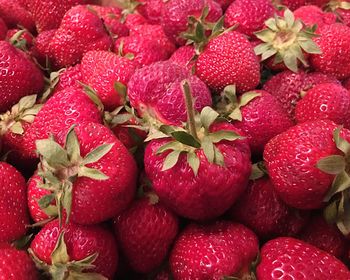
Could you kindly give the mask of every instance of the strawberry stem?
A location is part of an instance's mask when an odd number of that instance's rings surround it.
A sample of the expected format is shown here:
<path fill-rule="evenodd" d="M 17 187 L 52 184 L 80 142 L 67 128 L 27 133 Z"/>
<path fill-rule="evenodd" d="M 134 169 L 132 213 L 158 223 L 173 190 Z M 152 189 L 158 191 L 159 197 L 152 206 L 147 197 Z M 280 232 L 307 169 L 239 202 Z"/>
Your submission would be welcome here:
<path fill-rule="evenodd" d="M 197 130 L 196 129 L 195 116 L 195 112 L 193 104 L 193 100 L 191 91 L 190 86 L 188 80 L 184 80 L 181 84 L 185 99 L 186 108 L 188 120 L 189 131 L 192 136 L 196 139 L 198 140 Z"/>

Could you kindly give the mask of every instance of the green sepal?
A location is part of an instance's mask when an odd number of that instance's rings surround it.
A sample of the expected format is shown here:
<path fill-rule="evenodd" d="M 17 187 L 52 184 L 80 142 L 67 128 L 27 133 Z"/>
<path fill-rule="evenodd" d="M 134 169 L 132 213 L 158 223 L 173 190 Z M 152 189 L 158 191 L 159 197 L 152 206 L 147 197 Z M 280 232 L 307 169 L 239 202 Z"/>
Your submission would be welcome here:
<path fill-rule="evenodd" d="M 59 70 L 59 71 L 50 73 L 50 77 L 47 82 L 46 88 L 40 99 L 40 103 L 45 103 L 50 96 L 51 96 L 54 91 L 60 80 L 60 75 L 67 69 L 63 68 Z"/>
<path fill-rule="evenodd" d="M 127 87 L 122 83 L 118 81 L 115 81 L 113 85 L 114 86 L 114 90 L 120 95 L 121 99 L 125 102 L 127 95 Z"/>
<path fill-rule="evenodd" d="M 68 263 L 70 259 L 68 254 L 66 245 L 64 240 L 64 236 L 65 234 L 63 230 L 59 235 L 59 236 L 54 249 L 51 255 L 51 260 L 53 265 L 58 264 L 64 264 Z"/>
<path fill-rule="evenodd" d="M 206 130 L 209 131 L 210 126 L 212 125 L 219 116 L 219 113 L 218 113 L 210 107 L 208 106 L 207 106 L 203 108 L 200 114 L 200 119 L 201 123 Z"/>
<path fill-rule="evenodd" d="M 332 155 L 321 159 L 317 162 L 316 167 L 325 173 L 329 174 L 336 175 L 344 171 L 345 171 L 346 163 L 344 156 L 338 155 Z"/>
<path fill-rule="evenodd" d="M 188 152 L 187 155 L 187 161 L 192 170 L 193 170 L 195 177 L 197 177 L 199 168 L 200 166 L 200 160 L 195 152 Z"/>
<path fill-rule="evenodd" d="M 256 180 L 261 178 L 267 175 L 267 171 L 264 162 L 259 162 L 257 163 L 252 165 L 251 175 L 250 175 L 249 179 L 252 180 Z"/>
<path fill-rule="evenodd" d="M 13 243 L 12 241 L 12 244 L 16 249 L 21 250 L 27 247 L 31 241 L 34 235 L 33 232 L 32 234 L 26 235 L 19 239 L 14 241 Z"/>
<path fill-rule="evenodd" d="M 56 168 L 60 168 L 68 166 L 70 163 L 68 157 L 67 151 L 62 148 L 59 144 L 52 139 L 48 138 L 50 139 L 38 140 L 36 142 L 36 147 L 38 154 L 44 158 L 48 163 L 51 166 Z"/>
<path fill-rule="evenodd" d="M 88 164 L 92 163 L 97 162 L 103 157 L 110 152 L 114 145 L 114 143 L 110 144 L 103 144 L 99 146 L 87 154 L 84 158 L 82 163 L 85 165 Z"/>
<path fill-rule="evenodd" d="M 78 173 L 78 177 L 87 177 L 96 180 L 106 180 L 110 178 L 98 169 L 89 168 L 85 166 L 81 166 L 83 167 L 80 167 Z"/>
<path fill-rule="evenodd" d="M 350 188 L 350 178 L 349 174 L 345 171 L 343 171 L 337 175 L 333 181 L 332 186 L 328 193 L 327 194 L 324 199 L 325 202 L 327 202 L 336 194 L 344 191 Z"/>
<path fill-rule="evenodd" d="M 241 136 L 237 133 L 233 131 L 227 130 L 222 130 L 208 134 L 208 137 L 212 143 L 218 143 L 225 140 L 228 141 L 230 141 L 241 140 L 245 138 Z"/>
<path fill-rule="evenodd" d="M 179 159 L 181 152 L 182 151 L 174 150 L 168 154 L 165 159 L 163 164 L 162 171 L 165 171 L 170 169 L 174 167 L 177 163 Z"/>
<path fill-rule="evenodd" d="M 94 89 L 90 86 L 81 82 L 78 82 L 82 87 L 84 91 L 92 101 L 98 108 L 100 112 L 104 112 L 104 106 L 98 95 Z"/>
<path fill-rule="evenodd" d="M 49 207 L 49 206 L 55 199 L 55 194 L 51 193 L 52 194 L 45 195 L 38 200 L 38 204 L 41 209 L 43 209 Z"/>
<path fill-rule="evenodd" d="M 80 160 L 81 162 L 80 149 L 80 145 L 76 134 L 74 131 L 74 126 L 75 128 L 74 124 L 69 130 L 66 136 L 65 147 L 65 148 L 67 151 L 68 157 L 70 162 L 73 163 L 78 163 Z"/>
<path fill-rule="evenodd" d="M 334 130 L 333 135 L 334 141 L 336 145 L 336 147 L 346 155 L 350 155 L 350 143 L 342 137 L 341 136 L 340 134 L 342 127 L 338 127 L 338 128 Z"/>
<path fill-rule="evenodd" d="M 202 141 L 202 149 L 209 163 L 214 163 L 215 159 L 215 155 L 214 146 L 213 142 L 211 141 L 209 137 L 204 137 Z"/>

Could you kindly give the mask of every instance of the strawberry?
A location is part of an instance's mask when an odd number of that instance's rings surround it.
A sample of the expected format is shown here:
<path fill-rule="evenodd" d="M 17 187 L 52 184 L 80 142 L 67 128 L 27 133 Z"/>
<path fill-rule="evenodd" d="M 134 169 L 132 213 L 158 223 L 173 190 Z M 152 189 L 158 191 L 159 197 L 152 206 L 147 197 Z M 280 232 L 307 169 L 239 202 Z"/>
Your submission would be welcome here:
<path fill-rule="evenodd" d="M 0 57 L 1 61 L 0 66 L 0 70 L 2 74 L 0 77 L 0 97 L 1 101 L 0 108 L 0 112 L 4 112 L 10 109 L 12 105 L 16 104 L 23 96 L 39 93 L 44 88 L 44 82 L 43 75 L 33 62 L 31 62 L 25 54 L 8 43 L 4 41 L 0 41 Z"/>
<path fill-rule="evenodd" d="M 294 15 L 296 18 L 301 20 L 305 25 L 310 26 L 316 24 L 318 28 L 321 28 L 322 26 L 332 24 L 336 22 L 336 16 L 334 13 L 324 12 L 318 7 L 313 5 L 308 5 L 310 6 L 303 6 L 294 11 Z"/>
<path fill-rule="evenodd" d="M 273 0 L 272 2 L 278 7 L 280 6 L 284 6 L 288 8 L 293 11 L 297 9 L 302 6 L 305 6 L 306 4 L 306 0 Z"/>
<path fill-rule="evenodd" d="M 48 63 L 48 58 L 50 55 L 50 51 L 49 47 L 51 39 L 55 35 L 56 29 L 51 30 L 42 32 L 36 37 L 34 41 L 34 45 L 31 49 L 31 54 L 41 65 L 46 67 Z"/>
<path fill-rule="evenodd" d="M 348 26 L 350 26 L 350 11 L 349 13 L 350 7 L 350 1 L 346 0 L 347 1 L 339 0 L 334 0 L 329 2 L 328 3 L 327 8 L 334 12 L 338 17 L 339 21 Z"/>
<path fill-rule="evenodd" d="M 83 80 L 82 79 L 81 64 L 76 64 L 75 66 L 69 67 L 60 72 L 59 71 L 57 85 L 53 84 L 54 89 L 56 92 L 72 87 L 78 87 L 80 86 L 78 82 Z M 54 75 L 54 81 L 53 81 L 55 84 L 55 77 Z"/>
<path fill-rule="evenodd" d="M 195 103 L 195 109 L 199 111 L 203 108 L 212 104 L 210 92 L 204 83 L 196 76 L 191 76 L 188 70 L 170 62 L 158 62 L 137 70 L 128 83 L 128 95 L 131 104 L 139 113 L 139 115 L 147 119 L 151 124 L 154 120 L 161 123 L 179 125 L 186 120 L 186 116 L 185 103 L 180 84 L 182 80 L 189 78 Z"/>
<path fill-rule="evenodd" d="M 190 71 L 191 71 L 194 65 L 194 61 L 191 61 L 192 59 L 195 55 L 195 51 L 194 47 L 190 45 L 185 45 L 187 46 L 182 46 L 175 51 L 169 59 L 169 61 L 182 67 L 186 68 Z"/>
<path fill-rule="evenodd" d="M 274 15 L 275 10 L 272 4 L 271 0 L 258 0 L 254 1 L 244 0 L 236 0 L 229 6 L 225 13 L 225 27 L 230 27 L 235 25 L 239 25 L 236 30 L 240 32 L 249 36 L 252 36 L 254 32 L 259 30 L 263 28 L 266 20 Z"/>
<path fill-rule="evenodd" d="M 14 1 L 0 0 L 0 16 L 5 22 L 8 28 L 16 28 L 19 26 L 21 26 L 27 29 L 32 32 L 35 30 L 35 26 L 34 22 L 30 13 L 16 1 Z"/>
<path fill-rule="evenodd" d="M 38 276 L 38 272 L 33 262 L 26 252 L 18 250 L 8 245 L 2 244 L 0 246 L 0 269 L 1 273 L 0 276 L 0 280 L 17 279 L 35 280 L 39 279 Z"/>
<path fill-rule="evenodd" d="M 263 89 L 267 91 L 276 97 L 280 101 L 284 108 L 288 113 L 291 119 L 295 120 L 295 107 L 297 103 L 301 98 L 301 93 L 307 91 L 315 86 L 315 85 L 325 83 L 339 83 L 335 78 L 319 73 L 307 73 L 300 71 L 297 73 L 288 70 L 277 74 L 274 76 L 264 84 Z"/>
<path fill-rule="evenodd" d="M 117 251 L 117 245 L 113 235 L 110 231 L 99 225 L 91 226 L 84 226 L 73 224 L 66 225 L 60 229 L 58 220 L 54 220 L 43 227 L 31 242 L 29 251 L 37 265 L 54 278 L 63 275 L 77 279 L 112 279 L 117 269 L 118 256 Z M 103 276 L 108 278 L 100 278 Z"/>
<path fill-rule="evenodd" d="M 258 252 L 258 240 L 254 233 L 243 225 L 220 220 L 211 224 L 205 225 L 190 224 L 184 230 L 178 238 L 171 253 L 170 260 L 170 265 L 172 274 L 175 280 L 182 279 L 182 280 L 197 279 L 210 279 L 217 280 L 222 279 L 226 276 L 236 276 L 240 279 L 245 279 L 244 277 L 249 277 L 249 265 L 256 259 Z"/>
<path fill-rule="evenodd" d="M 263 246 L 261 252 L 261 260 L 257 268 L 257 279 L 262 280 L 289 279 L 296 279 L 321 280 L 334 279 L 345 280 L 350 278 L 350 272 L 344 264 L 331 255 L 313 246 L 299 240 L 293 238 L 281 237 L 270 241 Z"/>
<path fill-rule="evenodd" d="M 111 52 L 103 51 L 90 51 L 84 55 L 81 64 L 81 71 L 82 81 L 93 88 L 103 104 L 106 110 L 112 110 L 125 103 L 125 96 L 123 96 L 123 92 L 115 85 L 117 84 L 124 89 L 124 95 L 125 93 L 125 87 L 129 81 L 135 70 L 137 65 L 134 61 L 127 58 L 119 56 Z"/>
<path fill-rule="evenodd" d="M 234 0 L 214 0 L 218 3 L 219 3 L 223 11 L 227 11 L 226 10 Z"/>
<path fill-rule="evenodd" d="M 350 128 L 350 95 L 349 91 L 340 85 L 329 83 L 327 84 L 320 84 L 307 91 L 305 96 L 297 103 L 296 108 L 296 119 L 298 123 L 304 122 L 310 120 L 327 119 L 331 120 L 340 125 L 344 125 L 346 128 Z"/>
<path fill-rule="evenodd" d="M 165 258 L 178 232 L 178 222 L 177 217 L 164 207 L 162 204 L 152 200 L 157 198 L 151 197 L 155 195 L 150 193 L 150 197 L 146 197 L 136 201 L 125 211 L 114 220 L 116 234 L 123 253 L 127 258 L 130 265 L 135 271 L 145 273 L 150 272 L 159 266 Z"/>
<path fill-rule="evenodd" d="M 69 66 L 79 63 L 85 53 L 91 50 L 109 50 L 112 46 L 112 42 L 111 38 L 107 32 L 101 19 L 87 6 L 78 5 L 70 9 L 64 16 L 60 25 L 49 44 L 49 54 L 55 65 L 58 68 Z"/>
<path fill-rule="evenodd" d="M 319 29 L 320 36 L 314 39 L 316 43 L 322 50 L 322 55 L 314 55 L 311 57 L 311 61 L 313 68 L 317 71 L 333 76 L 338 79 L 345 79 L 350 77 L 350 67 L 348 66 L 350 62 L 350 27 L 347 26 L 340 23 L 334 23 L 336 24 L 326 25 Z M 332 43 L 336 41 L 338 43 L 335 45 Z"/>
<path fill-rule="evenodd" d="M 29 216 L 25 201 L 26 199 L 26 186 L 24 177 L 13 167 L 4 162 L 0 162 L 0 178 L 1 182 L 0 201 L 0 224 L 1 228 L 0 233 L 0 242 L 7 242 L 12 241 L 21 237 L 26 233 L 27 229 L 26 227 L 29 223 Z"/>
<path fill-rule="evenodd" d="M 125 23 L 126 27 L 130 29 L 136 26 L 143 25 L 148 23 L 146 17 L 145 19 L 142 15 L 135 13 L 130 13 L 132 14 L 127 14 L 125 21 Z"/>
<path fill-rule="evenodd" d="M 6 36 L 8 29 L 4 21 L 0 18 L 0 40 L 4 40 L 6 37 Z"/>
<path fill-rule="evenodd" d="M 138 1 L 142 4 L 138 6 L 137 7 L 137 11 L 146 18 L 149 23 L 155 24 L 159 23 L 161 19 L 161 15 L 162 7 L 163 6 L 165 2 L 161 0 L 141 0 L 143 1 Z"/>
<path fill-rule="evenodd" d="M 238 92 L 244 92 L 253 89 L 259 84 L 260 78 L 260 67 L 257 56 L 255 55 L 251 44 L 244 35 L 236 31 L 232 31 L 223 34 L 209 41 L 203 51 L 199 56 L 196 62 L 196 73 L 200 79 L 204 81 L 213 91 L 218 92 L 222 91 L 226 86 L 234 84 L 236 85 Z M 234 68 L 230 67 L 235 64 Z"/>
<path fill-rule="evenodd" d="M 335 225 L 328 224 L 325 220 L 321 215 L 315 215 L 311 220 L 307 226 L 300 235 L 300 239 L 338 258 L 345 256 L 347 243 L 345 238 L 343 235 Z"/>

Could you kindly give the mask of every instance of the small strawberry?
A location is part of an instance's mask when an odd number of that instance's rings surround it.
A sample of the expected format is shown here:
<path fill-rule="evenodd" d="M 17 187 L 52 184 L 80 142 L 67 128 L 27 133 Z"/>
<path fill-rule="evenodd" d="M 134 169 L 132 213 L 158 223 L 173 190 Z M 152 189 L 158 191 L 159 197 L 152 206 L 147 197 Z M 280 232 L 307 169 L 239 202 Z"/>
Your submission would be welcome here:
<path fill-rule="evenodd" d="M 321 28 L 322 26 L 332 24 L 336 22 L 336 16 L 334 13 L 324 12 L 318 7 L 316 6 L 310 5 L 308 6 L 303 6 L 294 11 L 294 15 L 296 18 L 301 20 L 305 25 L 310 26 L 316 24 L 318 28 Z"/>
<path fill-rule="evenodd" d="M 350 92 L 346 89 L 340 85 L 332 83 L 326 84 L 320 84 L 307 91 L 305 96 L 297 103 L 296 108 L 296 119 L 298 123 L 304 122 L 310 120 L 327 119 L 331 120 L 340 125 L 344 125 L 346 128 L 350 128 Z"/>
<path fill-rule="evenodd" d="M 161 16 L 162 6 L 163 6 L 165 2 L 161 0 L 141 0 L 143 1 L 138 1 L 142 4 L 138 6 L 137 7 L 137 11 L 146 18 L 149 23 L 154 24 L 158 24 L 161 20 Z"/>
<path fill-rule="evenodd" d="M 350 273 L 347 267 L 340 261 L 331 255 L 315 247 L 297 239 L 285 237 L 281 237 L 270 241 L 263 246 L 260 255 L 261 260 L 258 266 L 256 275 L 258 280 L 293 279 L 324 280 L 332 279 L 345 280 L 350 278 Z"/>
<path fill-rule="evenodd" d="M 73 224 L 66 225 L 60 229 L 58 220 L 56 220 L 45 225 L 35 237 L 30 246 L 29 251 L 33 259 L 39 267 L 45 271 L 55 279 L 67 279 L 61 277 L 65 276 L 69 279 L 112 279 L 117 269 L 118 256 L 117 249 L 117 245 L 113 235 L 110 231 L 99 225 L 93 226 L 84 226 Z"/>
<path fill-rule="evenodd" d="M 35 30 L 35 26 L 34 22 L 30 13 L 16 1 L 0 0 L 0 16 L 5 22 L 8 28 L 16 28 L 19 26 L 21 26 L 32 32 Z"/>
<path fill-rule="evenodd" d="M 32 48 L 31 49 L 31 54 L 43 67 L 47 67 L 48 65 L 48 59 L 50 55 L 50 51 L 49 47 L 52 37 L 55 35 L 56 29 L 52 29 L 54 30 L 50 30 L 42 32 L 34 39 L 34 44 Z"/>
<path fill-rule="evenodd" d="M 123 253 L 127 258 L 129 263 L 135 271 L 146 273 L 150 272 L 161 265 L 167 254 L 178 232 L 178 222 L 177 217 L 164 207 L 162 204 L 151 200 L 156 199 L 154 194 L 150 194 L 150 197 L 146 197 L 134 202 L 131 206 L 114 220 L 116 234 Z"/>
<path fill-rule="evenodd" d="M 27 207 L 25 202 L 26 198 L 26 185 L 24 177 L 12 166 L 4 162 L 0 162 L 0 184 L 1 188 L 0 195 L 0 242 L 6 242 L 13 241 L 22 237 L 26 233 L 29 222 L 29 217 Z"/>
<path fill-rule="evenodd" d="M 0 40 L 4 40 L 6 37 L 6 36 L 8 29 L 5 22 L 3 21 L 1 17 L 0 18 Z"/>
<path fill-rule="evenodd" d="M 243 225 L 219 220 L 214 223 L 205 225 L 190 224 L 184 230 L 176 241 L 170 257 L 170 266 L 174 280 L 207 279 L 220 280 L 225 278 L 226 275 L 229 279 L 234 276 L 239 277 L 239 279 L 250 279 L 250 266 L 256 259 L 258 252 L 258 240 L 254 233 Z"/>
<path fill-rule="evenodd" d="M 40 93 L 44 86 L 44 78 L 41 72 L 33 62 L 29 60 L 27 56 L 22 51 L 15 48 L 15 47 L 4 41 L 0 41 L 0 71 L 3 75 L 0 75 L 0 97 L 1 101 L 0 108 L 0 113 L 5 112 L 10 109 L 12 105 L 18 103 L 21 98 L 25 96 Z"/>
<path fill-rule="evenodd" d="M 182 46 L 175 51 L 169 59 L 169 61 L 182 67 L 187 68 L 191 72 L 194 66 L 194 61 L 192 61 L 192 59 L 195 55 L 195 50 L 193 46 L 189 45 L 184 45 L 186 46 Z"/>
<path fill-rule="evenodd" d="M 82 81 L 82 79 L 81 64 L 76 64 L 75 66 L 69 67 L 63 70 L 64 71 L 59 71 L 58 76 L 55 75 L 52 80 L 53 82 L 52 86 L 56 92 L 72 87 L 80 87 L 79 83 L 77 82 Z M 51 75 L 53 74 L 52 72 Z"/>
<path fill-rule="evenodd" d="M 236 30 L 240 32 L 249 36 L 252 36 L 254 32 L 258 31 L 264 27 L 264 22 L 268 19 L 274 15 L 275 10 L 272 4 L 271 0 L 258 0 L 254 1 L 246 0 L 236 0 L 229 6 L 225 13 L 225 27 L 230 27 L 235 25 L 239 25 Z"/>
<path fill-rule="evenodd" d="M 127 15 L 125 19 L 125 23 L 126 27 L 130 29 L 136 26 L 143 25 L 148 23 L 146 18 L 145 18 L 141 15 L 136 13 L 127 14 Z"/>

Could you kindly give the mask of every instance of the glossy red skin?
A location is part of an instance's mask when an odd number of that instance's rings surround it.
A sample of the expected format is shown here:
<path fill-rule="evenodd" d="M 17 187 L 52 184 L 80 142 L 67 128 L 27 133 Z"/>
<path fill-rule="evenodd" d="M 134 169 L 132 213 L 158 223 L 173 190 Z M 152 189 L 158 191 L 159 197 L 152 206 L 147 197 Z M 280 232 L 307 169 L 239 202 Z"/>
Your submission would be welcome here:
<path fill-rule="evenodd" d="M 306 0 L 275 0 L 276 4 L 287 6 L 289 9 L 293 11 L 302 6 L 306 5 Z"/>
<path fill-rule="evenodd" d="M 18 3 L 16 1 L 0 0 L 0 16 L 5 22 L 8 28 L 17 28 L 18 25 L 22 26 L 29 30 L 31 32 L 35 30 L 35 25 L 31 15 L 30 14 L 27 10 Z"/>
<path fill-rule="evenodd" d="M 124 57 L 119 56 L 111 52 L 103 51 L 90 51 L 84 55 L 81 64 L 81 71 L 82 81 L 92 87 L 96 92 L 103 104 L 105 109 L 111 111 L 125 103 L 124 97 L 114 89 L 114 83 L 119 82 L 126 86 L 136 69 L 137 65 L 134 61 Z"/>
<path fill-rule="evenodd" d="M 64 240 L 67 247 L 67 251 L 71 261 L 76 260 L 81 260 L 93 254 L 98 253 L 98 257 L 93 264 L 96 266 L 91 272 L 99 273 L 108 278 L 108 279 L 112 279 L 117 269 L 118 258 L 117 245 L 114 237 L 112 233 L 101 225 L 89 226 L 85 226 L 73 224 L 66 225 L 60 230 L 58 220 L 54 220 L 44 226 L 41 230 L 35 237 L 30 246 L 35 255 L 42 261 L 51 266 L 51 254 L 53 251 L 57 242 L 59 234 L 63 230 L 65 231 Z"/>
<path fill-rule="evenodd" d="M 333 140 L 333 132 L 339 126 L 332 122 L 327 120 L 317 120 L 299 124 L 293 127 L 269 141 L 265 148 L 264 157 L 269 176 L 273 182 L 276 190 L 280 197 L 290 206 L 300 209 L 316 209 L 320 208 L 324 205 L 323 200 L 330 188 L 334 177 L 319 170 L 316 165 L 319 160 L 330 155 L 338 155 L 342 153 L 336 147 Z M 344 136 L 348 138 L 350 132 L 344 129 Z"/>
<path fill-rule="evenodd" d="M 221 8 L 219 4 L 212 0 L 195 0 L 191 1 L 183 0 L 171 0 L 164 3 L 161 13 L 162 17 L 161 23 L 166 34 L 170 38 L 175 42 L 180 45 L 184 45 L 186 41 L 180 37 L 182 32 L 186 31 L 188 27 L 188 17 L 191 16 L 199 17 L 201 14 L 204 7 L 208 6 L 209 10 L 209 13 L 206 19 L 209 22 L 214 22 L 218 21 L 222 14 Z"/>
<path fill-rule="evenodd" d="M 157 156 L 156 153 L 160 146 L 169 142 L 168 139 L 151 141 L 146 148 L 144 160 L 146 174 L 152 183 L 154 189 L 162 202 L 180 216 L 196 220 L 206 220 L 218 217 L 228 210 L 241 194 L 243 193 L 248 182 L 248 178 L 251 170 L 250 153 L 249 147 L 246 139 L 233 141 L 234 142 L 223 141 L 215 146 L 224 154 L 225 168 L 208 162 L 203 150 L 197 150 L 196 153 L 200 160 L 200 164 L 197 176 L 195 177 L 193 171 L 187 162 L 187 156 L 182 153 L 176 165 L 172 168 L 166 171 L 162 171 L 164 160 L 168 153 L 168 151 Z M 211 130 L 215 131 L 226 130 L 237 131 L 233 126 L 227 123 L 221 123 L 214 126 Z"/>
<path fill-rule="evenodd" d="M 26 205 L 26 185 L 24 177 L 12 166 L 4 162 L 0 162 L 0 184 L 1 188 L 0 195 L 0 242 L 10 242 L 20 238 L 25 234 L 27 230 L 26 226 L 30 224 L 27 206 Z"/>
<path fill-rule="evenodd" d="M 72 8 L 65 14 L 59 27 L 50 42 L 49 49 L 50 58 L 52 59 L 56 67 L 59 68 L 70 66 L 80 62 L 84 54 L 91 50 L 109 50 L 112 46 L 112 40 L 111 38 L 105 29 L 103 22 L 99 17 L 85 6 L 78 5 Z"/>
<path fill-rule="evenodd" d="M 36 58 L 39 63 L 44 66 L 46 66 L 47 60 L 47 59 L 50 55 L 50 51 L 49 46 L 52 39 L 55 34 L 56 30 L 57 29 L 55 29 L 51 30 L 42 32 L 36 37 L 34 41 L 34 45 L 31 49 L 31 55 Z"/>
<path fill-rule="evenodd" d="M 300 239 L 322 250 L 327 252 L 332 255 L 340 259 L 345 256 L 347 243 L 345 238 L 343 234 L 339 230 L 336 225 L 332 224 L 328 224 L 321 215 L 318 215 L 313 217 L 309 223 L 300 236 Z"/>
<path fill-rule="evenodd" d="M 34 38 L 32 34 L 25 30 L 25 32 L 20 36 L 20 40 L 26 40 L 26 45 L 27 49 L 29 49 L 33 46 L 33 42 Z M 17 32 L 21 31 L 21 29 L 15 28 L 16 29 L 12 29 L 8 30 L 7 34 L 6 35 L 6 40 L 9 41 Z"/>
<path fill-rule="evenodd" d="M 96 224 L 107 220 L 118 215 L 127 207 L 134 197 L 136 187 L 137 173 L 137 169 L 136 164 L 132 156 L 124 146 L 113 134 L 108 128 L 100 124 L 84 122 L 78 124 L 75 128 L 80 145 L 81 155 L 84 157 L 91 151 L 101 145 L 110 143 L 114 144 L 110 152 L 97 162 L 88 164 L 87 167 L 97 169 L 109 177 L 107 180 L 96 180 L 85 177 L 78 177 L 73 184 L 73 194 L 71 218 L 72 222 L 85 225 Z M 63 145 L 65 133 L 61 133 L 57 137 Z"/>
<path fill-rule="evenodd" d="M 64 70 L 59 76 L 59 81 L 56 86 L 55 88 L 55 92 L 57 92 L 70 87 L 80 87 L 79 83 L 77 83 L 82 81 L 81 64 L 76 64 L 75 66 L 69 67 Z"/>
<path fill-rule="evenodd" d="M 130 29 L 136 26 L 146 24 L 148 23 L 146 18 L 145 18 L 141 15 L 136 13 L 132 13 L 127 15 L 125 21 L 125 25 Z"/>
<path fill-rule="evenodd" d="M 271 0 L 257 0 L 253 1 L 247 0 L 236 0 L 229 6 L 225 13 L 225 27 L 227 28 L 233 26 L 237 24 L 238 26 L 236 30 L 240 32 L 249 36 L 255 35 L 253 33 L 262 29 L 263 29 L 265 21 L 274 15 L 275 10 L 272 4 Z"/>
<path fill-rule="evenodd" d="M 322 55 L 311 55 L 311 61 L 313 68 L 317 71 L 333 76 L 338 79 L 345 79 L 350 77 L 350 27 L 347 26 L 340 23 L 334 23 L 336 24 L 326 25 L 319 29 L 320 37 L 315 38 L 314 40 L 318 45 L 322 51 Z"/>
<path fill-rule="evenodd" d="M 257 268 L 257 279 L 262 280 L 293 279 L 298 280 L 306 279 L 311 280 L 326 280 L 330 279 L 345 280 L 350 279 L 350 273 L 344 264 L 333 256 L 313 246 L 293 238 L 281 237 L 270 241 L 263 246 L 261 252 L 261 261 Z"/>
<path fill-rule="evenodd" d="M 27 8 L 30 13 L 31 13 L 36 25 L 36 27 L 39 33 L 49 30 L 58 28 L 65 13 L 71 8 L 77 5 L 84 4 L 89 1 L 83 0 L 63 0 L 59 1 L 43 0 L 26 0 Z"/>
<path fill-rule="evenodd" d="M 177 239 L 170 256 L 170 264 L 172 275 L 175 280 L 206 279 L 211 279 L 216 280 L 223 279 L 223 276 L 242 276 L 239 274 L 248 272 L 249 264 L 254 261 L 258 252 L 258 240 L 255 234 L 243 225 L 219 220 L 212 224 L 202 225 L 191 224 L 187 226 Z"/>
<path fill-rule="evenodd" d="M 4 40 L 6 37 L 6 36 L 8 29 L 5 22 L 0 18 L 0 40 Z"/>
<path fill-rule="evenodd" d="M 268 141 L 275 136 L 285 131 L 293 125 L 293 123 L 285 110 L 276 98 L 266 91 L 260 90 L 253 91 L 262 95 L 254 99 L 245 106 L 241 108 L 242 117 L 243 117 L 242 121 L 237 121 L 233 122 L 234 126 L 244 133 L 248 139 L 251 150 L 253 154 L 262 154 L 265 146 Z"/>
<path fill-rule="evenodd" d="M 340 83 L 335 78 L 319 73 L 307 73 L 300 71 L 297 73 L 288 70 L 283 72 L 279 73 L 274 76 L 264 84 L 263 89 L 267 91 L 277 98 L 281 103 L 289 115 L 292 120 L 295 120 L 295 107 L 297 103 L 301 98 L 301 92 L 306 91 L 318 84 L 327 83 Z"/>
<path fill-rule="evenodd" d="M 310 26 L 310 27 L 316 24 L 317 24 L 318 29 L 325 25 L 327 25 L 335 23 L 337 19 L 336 15 L 333 13 L 323 12 L 321 8 L 318 7 L 313 5 L 308 5 L 310 6 L 303 6 L 294 11 L 294 14 L 295 18 L 302 20 L 302 21 L 306 26 Z"/>
<path fill-rule="evenodd" d="M 336 9 L 335 11 L 337 14 L 339 18 L 342 23 L 348 26 L 350 26 L 350 14 L 349 10 L 341 9 Z M 348 2 L 347 0 L 346 2 Z"/>
<path fill-rule="evenodd" d="M 244 92 L 256 88 L 260 80 L 260 65 L 257 57 L 254 52 L 251 44 L 244 35 L 236 31 L 232 31 L 224 34 L 211 40 L 199 56 L 196 65 L 196 73 L 200 79 L 202 79 L 213 91 L 218 92 L 222 91 L 225 86 L 235 84 L 237 88 L 238 92 Z"/>
<path fill-rule="evenodd" d="M 44 86 L 44 82 L 43 75 L 36 65 L 21 51 L 15 48 L 15 47 L 4 41 L 0 41 L 0 83 L 0 98 L 1 102 L 0 107 L 0 113 L 8 110 L 22 98 L 22 97 L 33 94 L 37 94 L 41 92 Z"/>
<path fill-rule="evenodd" d="M 138 2 L 140 2 L 144 4 L 137 6 L 137 11 L 146 18 L 149 23 L 155 24 L 159 24 L 159 23 L 161 19 L 161 14 L 162 6 L 164 5 L 164 1 L 160 0 L 142 0 Z"/>
<path fill-rule="evenodd" d="M 34 263 L 25 251 L 21 251 L 14 248 L 8 245 L 1 245 L 0 250 L 0 280 L 7 280 L 11 279 L 16 280 L 20 280 L 24 279 L 29 280 L 39 280 L 38 272 L 36 268 Z"/>
<path fill-rule="evenodd" d="M 136 201 L 125 211 L 114 220 L 114 228 L 118 239 L 118 243 L 132 268 L 136 271 L 142 273 L 148 273 L 160 266 L 166 257 L 171 246 L 178 232 L 178 221 L 177 217 L 160 203 L 152 205 L 147 196 L 143 199 Z"/>
<path fill-rule="evenodd" d="M 168 61 L 152 64 L 136 71 L 128 83 L 128 95 L 131 105 L 138 110 L 139 114 L 143 117 L 147 112 L 160 121 L 166 124 L 180 125 L 187 120 L 184 97 L 181 87 L 181 82 L 186 79 L 189 81 L 192 91 L 192 95 L 195 101 L 194 107 L 198 112 L 206 106 L 211 106 L 212 102 L 211 97 L 211 93 L 204 83 L 197 76 L 191 76 L 187 69 L 179 66 Z"/>
<path fill-rule="evenodd" d="M 277 226 L 276 231 L 276 235 L 274 236 L 283 236 L 288 237 L 286 236 L 294 237 L 302 231 L 308 223 L 310 218 L 310 212 L 311 211 L 294 209 L 294 211 L 290 211 L 285 220 Z"/>
<path fill-rule="evenodd" d="M 190 62 L 191 60 L 195 55 L 195 51 L 193 46 L 189 45 L 184 45 L 186 46 L 182 46 L 175 51 L 169 59 L 169 61 L 178 65 L 182 67 L 187 68 L 191 72 L 194 66 L 194 62 Z"/>
<path fill-rule="evenodd" d="M 301 123 L 310 120 L 329 119 L 340 125 L 344 125 L 345 128 L 350 128 L 350 92 L 346 89 L 340 85 L 334 84 L 319 84 L 314 87 L 307 92 L 304 98 L 299 101 L 296 107 L 296 119 L 298 123 Z"/>

